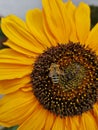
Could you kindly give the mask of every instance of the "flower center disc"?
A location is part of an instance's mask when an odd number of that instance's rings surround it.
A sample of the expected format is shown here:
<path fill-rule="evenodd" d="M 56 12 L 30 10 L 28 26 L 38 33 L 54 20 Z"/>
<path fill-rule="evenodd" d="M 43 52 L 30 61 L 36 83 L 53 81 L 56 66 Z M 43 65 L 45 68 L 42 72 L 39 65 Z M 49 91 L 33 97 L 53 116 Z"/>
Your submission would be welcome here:
<path fill-rule="evenodd" d="M 97 86 L 98 80 L 98 58 L 95 53 L 91 50 L 83 46 L 78 43 L 69 43 L 67 44 L 59 44 L 55 47 L 52 47 L 48 49 L 38 57 L 34 65 L 34 68 L 31 76 L 32 78 L 32 83 L 34 94 L 39 101 L 43 106 L 46 109 L 57 115 L 60 115 L 61 117 L 79 115 L 88 110 L 92 109 L 97 100 L 97 90 L 98 84 Z"/>
<path fill-rule="evenodd" d="M 63 70 L 59 69 L 59 73 L 58 71 L 53 73 L 55 74 L 54 77 L 51 78 L 56 78 L 55 81 L 57 79 L 58 80 L 58 84 L 66 91 L 70 91 L 72 89 L 77 89 L 78 87 L 79 86 L 80 86 L 83 81 L 84 76 L 85 78 L 86 73 L 86 69 L 80 64 L 76 62 L 77 63 L 73 62 L 75 63 L 72 63 L 66 66 L 64 66 L 62 67 L 61 65 L 62 69 Z"/>

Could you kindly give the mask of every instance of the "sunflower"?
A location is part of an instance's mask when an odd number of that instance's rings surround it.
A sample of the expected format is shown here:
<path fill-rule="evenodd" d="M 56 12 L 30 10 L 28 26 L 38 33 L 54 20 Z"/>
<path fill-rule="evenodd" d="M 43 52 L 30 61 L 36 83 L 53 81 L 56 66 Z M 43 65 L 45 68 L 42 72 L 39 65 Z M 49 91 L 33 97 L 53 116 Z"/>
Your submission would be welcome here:
<path fill-rule="evenodd" d="M 83 2 L 80 3 L 77 7 L 70 1 L 64 3 L 62 0 L 52 0 L 52 2 L 49 0 L 42 0 L 42 4 L 43 6 L 42 10 L 37 9 L 29 10 L 26 15 L 26 21 L 23 21 L 19 18 L 13 15 L 2 18 L 2 22 L 1 26 L 4 34 L 7 36 L 8 40 L 3 44 L 9 47 L 0 50 L 0 92 L 3 96 L 0 102 L 0 125 L 8 127 L 18 125 L 18 130 L 98 130 L 98 24 L 96 24 L 94 28 L 90 30 L 90 10 L 88 5 Z"/>

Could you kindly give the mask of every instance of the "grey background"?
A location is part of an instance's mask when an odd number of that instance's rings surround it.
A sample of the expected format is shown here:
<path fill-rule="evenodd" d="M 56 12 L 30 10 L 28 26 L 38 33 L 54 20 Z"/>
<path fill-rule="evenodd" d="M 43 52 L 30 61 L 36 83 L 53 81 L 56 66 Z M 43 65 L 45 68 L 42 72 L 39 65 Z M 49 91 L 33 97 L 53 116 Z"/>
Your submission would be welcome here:
<path fill-rule="evenodd" d="M 10 14 L 14 14 L 24 19 L 25 18 L 25 14 L 27 10 L 34 8 L 41 8 L 42 7 L 41 0 L 0 0 L 0 15 L 2 16 L 6 16 Z M 83 1 L 91 5 L 98 5 L 98 0 L 72 0 L 76 5 L 80 2 Z M 66 1 L 68 0 L 63 0 Z"/>

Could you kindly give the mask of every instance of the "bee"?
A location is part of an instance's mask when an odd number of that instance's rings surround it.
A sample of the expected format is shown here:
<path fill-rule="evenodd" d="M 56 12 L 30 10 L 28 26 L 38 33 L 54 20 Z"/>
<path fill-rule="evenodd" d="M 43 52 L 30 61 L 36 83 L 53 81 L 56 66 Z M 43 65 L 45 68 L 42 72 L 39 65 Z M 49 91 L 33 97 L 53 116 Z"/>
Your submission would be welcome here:
<path fill-rule="evenodd" d="M 58 84 L 60 79 L 60 75 L 64 75 L 65 74 L 61 71 L 63 70 L 60 70 L 59 65 L 55 63 L 52 63 L 49 69 L 50 70 L 49 75 L 49 77 L 51 77 L 53 84 Z"/>

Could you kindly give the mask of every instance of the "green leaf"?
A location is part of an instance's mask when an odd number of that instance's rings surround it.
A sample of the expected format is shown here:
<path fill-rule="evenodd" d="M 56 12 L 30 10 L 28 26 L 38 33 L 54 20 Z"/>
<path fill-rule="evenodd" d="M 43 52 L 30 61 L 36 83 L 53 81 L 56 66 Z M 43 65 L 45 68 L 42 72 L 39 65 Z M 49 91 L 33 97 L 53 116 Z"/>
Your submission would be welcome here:
<path fill-rule="evenodd" d="M 9 128 L 5 128 L 2 130 L 17 130 L 18 126 L 14 126 Z"/>

